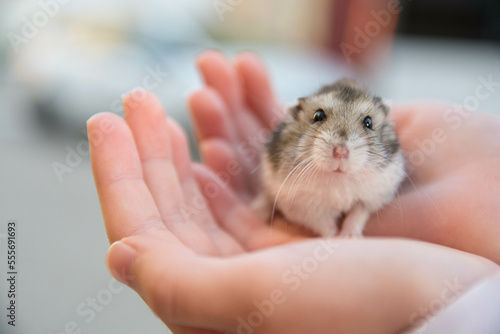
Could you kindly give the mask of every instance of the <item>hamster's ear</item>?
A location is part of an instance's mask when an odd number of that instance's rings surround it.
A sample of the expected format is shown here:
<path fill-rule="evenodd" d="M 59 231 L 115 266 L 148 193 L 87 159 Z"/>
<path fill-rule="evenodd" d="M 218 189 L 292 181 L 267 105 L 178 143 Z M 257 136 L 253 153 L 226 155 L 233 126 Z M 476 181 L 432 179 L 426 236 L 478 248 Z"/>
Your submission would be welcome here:
<path fill-rule="evenodd" d="M 300 112 L 303 110 L 303 104 L 305 100 L 305 98 L 299 98 L 296 103 L 289 108 L 291 114 L 293 118 L 297 120 Z"/>
<path fill-rule="evenodd" d="M 386 108 L 383 110 L 386 110 L 386 116 L 389 113 L 393 106 L 393 100 L 391 100 L 383 98 L 382 101 L 382 105 Z"/>
<path fill-rule="evenodd" d="M 386 116 L 388 115 L 390 110 L 392 106 L 392 101 L 390 101 L 386 99 L 382 99 L 381 97 L 375 96 L 374 95 L 373 100 L 375 103 L 375 104 L 379 106 Z"/>

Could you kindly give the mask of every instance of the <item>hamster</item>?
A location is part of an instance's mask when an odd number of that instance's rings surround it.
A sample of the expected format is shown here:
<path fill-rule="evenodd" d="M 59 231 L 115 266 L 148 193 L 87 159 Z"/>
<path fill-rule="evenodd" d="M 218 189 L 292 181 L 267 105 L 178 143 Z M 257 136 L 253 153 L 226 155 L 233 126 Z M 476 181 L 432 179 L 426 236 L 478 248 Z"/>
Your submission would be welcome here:
<path fill-rule="evenodd" d="M 370 214 L 380 209 L 394 198 L 398 188 L 405 176 L 404 161 L 393 125 L 388 118 L 389 108 L 380 97 L 371 95 L 365 87 L 355 81 L 348 79 L 342 79 L 330 85 L 322 87 L 319 91 L 307 97 L 299 98 L 297 104 L 289 109 L 283 121 L 277 126 L 263 152 L 261 170 L 261 194 L 253 205 L 268 218 L 272 218 L 276 209 L 290 222 L 304 226 L 320 236 L 360 237 Z"/>

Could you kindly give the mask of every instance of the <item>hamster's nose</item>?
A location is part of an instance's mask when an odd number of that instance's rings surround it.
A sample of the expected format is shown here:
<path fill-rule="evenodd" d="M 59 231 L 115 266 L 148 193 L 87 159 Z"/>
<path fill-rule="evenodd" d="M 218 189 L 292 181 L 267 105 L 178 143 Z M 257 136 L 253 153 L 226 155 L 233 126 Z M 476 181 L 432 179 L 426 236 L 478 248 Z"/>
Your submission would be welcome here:
<path fill-rule="evenodd" d="M 342 159 L 343 158 L 345 159 L 349 157 L 349 149 L 344 145 L 335 145 L 333 149 L 333 156 L 336 158 Z"/>

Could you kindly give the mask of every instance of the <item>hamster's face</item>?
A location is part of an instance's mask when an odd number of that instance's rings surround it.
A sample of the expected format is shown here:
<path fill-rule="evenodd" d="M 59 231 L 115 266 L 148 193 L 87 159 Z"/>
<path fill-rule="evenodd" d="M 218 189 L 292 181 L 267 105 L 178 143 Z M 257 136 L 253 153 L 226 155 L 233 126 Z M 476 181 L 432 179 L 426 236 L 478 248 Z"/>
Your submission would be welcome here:
<path fill-rule="evenodd" d="M 380 98 L 374 97 L 358 87 L 346 87 L 340 89 L 321 92 L 306 98 L 299 99 L 299 104 L 290 111 L 292 116 L 290 125 L 298 138 L 295 146 L 298 162 L 309 158 L 320 169 L 326 172 L 353 174 L 379 170 L 392 161 L 392 157 L 399 151 L 398 141 L 393 129 L 393 125 L 387 117 L 388 107 L 382 103 Z"/>

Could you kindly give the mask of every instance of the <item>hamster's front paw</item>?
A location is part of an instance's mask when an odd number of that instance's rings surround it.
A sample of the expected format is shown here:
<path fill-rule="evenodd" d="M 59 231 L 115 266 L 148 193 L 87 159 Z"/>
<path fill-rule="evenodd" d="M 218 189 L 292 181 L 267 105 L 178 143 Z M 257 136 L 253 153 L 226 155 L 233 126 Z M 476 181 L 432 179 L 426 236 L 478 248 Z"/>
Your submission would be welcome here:
<path fill-rule="evenodd" d="M 362 230 L 358 230 L 354 229 L 352 230 L 348 229 L 344 229 L 339 232 L 338 237 L 342 238 L 353 239 L 359 239 L 363 238 Z"/>
<path fill-rule="evenodd" d="M 328 225 L 325 230 L 321 233 L 323 237 L 330 238 L 336 237 L 338 232 L 338 228 L 336 223 L 331 223 L 333 224 L 328 224 Z"/>
<path fill-rule="evenodd" d="M 369 216 L 369 211 L 364 208 L 362 205 L 356 207 L 348 213 L 343 222 L 341 230 L 338 236 L 345 238 L 362 238 L 362 233 L 367 220 Z"/>
<path fill-rule="evenodd" d="M 338 227 L 335 221 L 331 222 L 328 218 L 328 220 L 322 221 L 321 223 L 314 225 L 308 225 L 304 224 L 304 226 L 306 226 L 317 235 L 321 237 L 328 238 L 333 238 L 337 236 L 338 232 Z"/>

